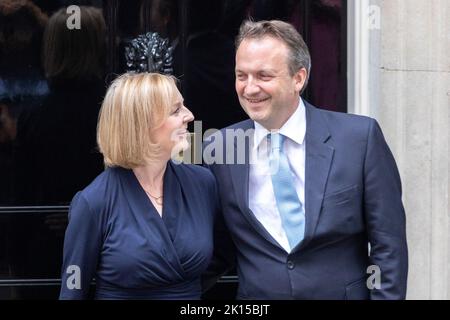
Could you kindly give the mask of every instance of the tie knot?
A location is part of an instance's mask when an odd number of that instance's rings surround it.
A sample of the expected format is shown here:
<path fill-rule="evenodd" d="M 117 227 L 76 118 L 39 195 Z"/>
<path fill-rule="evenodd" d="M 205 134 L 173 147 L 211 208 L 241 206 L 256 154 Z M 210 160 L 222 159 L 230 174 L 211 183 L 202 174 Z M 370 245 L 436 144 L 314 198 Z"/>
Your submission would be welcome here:
<path fill-rule="evenodd" d="M 272 133 L 268 135 L 268 138 L 271 142 L 271 150 L 273 151 L 278 149 L 281 153 L 282 152 L 285 136 L 281 134 L 277 133 Z"/>

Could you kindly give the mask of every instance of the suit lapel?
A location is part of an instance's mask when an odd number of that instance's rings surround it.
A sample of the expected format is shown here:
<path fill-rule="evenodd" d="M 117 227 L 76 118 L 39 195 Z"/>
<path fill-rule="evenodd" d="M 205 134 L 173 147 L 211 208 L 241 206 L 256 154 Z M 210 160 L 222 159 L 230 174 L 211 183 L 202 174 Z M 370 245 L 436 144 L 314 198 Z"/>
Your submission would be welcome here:
<path fill-rule="evenodd" d="M 306 246 L 313 237 L 320 215 L 323 198 L 334 154 L 334 148 L 327 144 L 331 136 L 328 130 L 328 126 L 319 110 L 305 102 L 307 126 L 305 140 L 305 149 L 306 153 L 305 158 L 305 212 L 306 216 L 305 237 L 301 244 L 296 248 L 297 250 Z"/>
<path fill-rule="evenodd" d="M 305 239 L 293 250 L 296 251 L 302 249 L 310 242 L 314 235 L 319 220 L 323 198 L 334 154 L 334 149 L 331 145 L 327 143 L 331 137 L 327 123 L 324 119 L 321 111 L 304 101 L 306 112 L 305 161 L 305 212 L 306 216 Z M 256 218 L 249 208 L 249 143 L 247 139 L 245 147 L 246 156 L 244 164 L 229 165 L 230 173 L 235 193 L 242 213 L 256 231 L 273 244 L 280 247 L 279 243 L 275 240 Z M 243 123 L 240 128 L 244 130 L 253 128 L 253 122 L 249 120 Z M 242 145 L 240 148 L 235 142 L 235 161 L 238 152 L 242 152 Z"/>
<path fill-rule="evenodd" d="M 245 162 L 241 164 L 233 164 L 228 166 L 230 173 L 236 198 L 242 213 L 253 228 L 262 236 L 273 244 L 281 248 L 278 243 L 257 219 L 249 207 L 249 186 L 250 154 L 251 142 L 253 138 L 253 135 L 247 137 L 244 145 L 240 145 L 236 142 L 240 139 L 234 141 L 234 163 L 240 163 L 236 162 L 239 154 L 245 153 Z M 254 129 L 253 121 L 249 120 L 244 122 L 239 129 L 243 130 Z"/>

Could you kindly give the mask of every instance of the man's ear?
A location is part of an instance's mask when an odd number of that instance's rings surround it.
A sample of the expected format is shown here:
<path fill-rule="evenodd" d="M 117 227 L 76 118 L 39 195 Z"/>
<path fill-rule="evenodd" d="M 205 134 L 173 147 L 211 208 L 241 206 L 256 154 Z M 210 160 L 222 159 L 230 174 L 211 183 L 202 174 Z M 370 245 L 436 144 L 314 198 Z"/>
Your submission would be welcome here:
<path fill-rule="evenodd" d="M 301 92 L 303 88 L 304 87 L 308 76 L 307 71 L 305 68 L 301 68 L 294 76 L 295 86 L 296 91 Z"/>

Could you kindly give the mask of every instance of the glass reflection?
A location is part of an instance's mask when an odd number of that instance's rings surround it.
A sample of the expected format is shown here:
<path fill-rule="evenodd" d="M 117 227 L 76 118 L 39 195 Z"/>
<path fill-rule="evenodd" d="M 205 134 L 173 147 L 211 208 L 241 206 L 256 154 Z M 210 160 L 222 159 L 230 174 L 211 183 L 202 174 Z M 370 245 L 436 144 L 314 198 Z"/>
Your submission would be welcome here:
<path fill-rule="evenodd" d="M 0 177 L 0 204 L 12 204 L 13 195 L 12 190 L 13 177 L 12 172 L 13 156 L 12 151 L 17 132 L 17 120 L 21 112 L 37 105 L 48 92 L 48 88 L 40 63 L 40 50 L 42 43 L 42 34 L 49 17 L 30 1 L 1 0 L 0 5 Z"/>
<path fill-rule="evenodd" d="M 178 1 L 174 0 L 144 0 L 141 2 L 140 13 L 140 26 L 142 31 L 147 32 L 156 32 L 163 38 L 168 38 L 172 42 L 178 38 L 178 25 L 179 17 L 178 13 L 179 9 Z"/>
<path fill-rule="evenodd" d="M 346 112 L 345 98 L 346 94 L 345 77 L 346 70 L 342 70 L 341 61 L 347 57 L 342 57 L 342 53 L 346 51 L 341 47 L 344 42 L 342 40 L 342 16 L 343 5 L 342 0 L 318 0 L 312 2 L 310 17 L 310 49 L 313 63 L 316 62 L 312 69 L 310 81 L 310 98 L 312 102 L 321 107 L 329 110 Z"/>
<path fill-rule="evenodd" d="M 104 80 L 105 24 L 101 10 L 93 7 L 81 7 L 81 29 L 68 29 L 66 23 L 69 16 L 64 7 L 52 15 L 45 30 L 43 41 L 43 63 L 45 74 L 49 87 L 49 93 L 40 106 L 22 111 L 17 124 L 17 134 L 14 153 L 14 162 L 15 202 L 22 204 L 67 204 L 78 190 L 82 189 L 103 169 L 102 158 L 96 147 L 96 125 L 98 114 L 105 88 Z"/>
<path fill-rule="evenodd" d="M 203 131 L 213 128 L 219 129 L 246 118 L 245 114 L 239 104 L 234 87 L 234 71 L 235 61 L 234 36 L 245 15 L 246 7 L 238 2 L 198 0 L 189 0 L 188 5 L 188 21 L 186 45 L 185 67 L 182 80 L 186 105 L 191 109 L 197 120 L 201 120 Z M 234 3 L 239 7 L 233 7 Z"/>
<path fill-rule="evenodd" d="M 99 108 L 106 88 L 104 77 L 106 27 L 101 9 L 91 6 L 80 7 L 81 30 L 68 29 L 66 23 L 68 16 L 65 7 L 60 8 L 62 1 L 18 1 L 0 0 L 0 206 L 53 205 L 64 205 L 69 203 L 75 193 L 89 183 L 103 168 L 103 160 L 96 147 L 96 125 Z M 0 215 L 0 279 L 59 279 L 61 265 L 63 238 L 67 222 L 67 214 L 64 209 L 50 212 L 22 210 L 21 212 L 2 208 Z M 13 287 L 1 287 L 0 298 L 13 299 L 52 297 L 46 291 L 43 287 Z M 69 1 L 75 4 L 90 3 L 101 3 L 101 1 Z"/>
<path fill-rule="evenodd" d="M 3 260 L 0 264 L 0 279 L 30 279 L 43 278 L 54 279 L 59 277 L 62 260 L 63 239 L 65 228 L 67 224 L 67 213 L 51 213 L 47 214 L 41 213 L 16 213 L 6 214 L 4 213 L 0 215 L 0 224 L 2 243 L 0 250 L 0 256 Z"/>

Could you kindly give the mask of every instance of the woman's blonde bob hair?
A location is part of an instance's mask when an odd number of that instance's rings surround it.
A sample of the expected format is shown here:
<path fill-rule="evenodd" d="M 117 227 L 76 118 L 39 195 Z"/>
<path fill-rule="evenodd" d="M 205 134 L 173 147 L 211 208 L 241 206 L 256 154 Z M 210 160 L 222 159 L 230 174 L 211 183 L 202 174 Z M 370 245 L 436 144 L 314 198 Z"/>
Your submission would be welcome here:
<path fill-rule="evenodd" d="M 113 81 L 106 94 L 100 111 L 97 132 L 97 140 L 100 151 L 104 157 L 104 162 L 107 167 L 121 167 L 130 169 L 145 165 L 155 160 L 160 155 L 160 148 L 157 142 L 152 141 L 151 130 L 159 127 L 169 115 L 177 90 L 174 77 L 153 73 L 141 73 L 139 74 L 124 74 Z"/>

